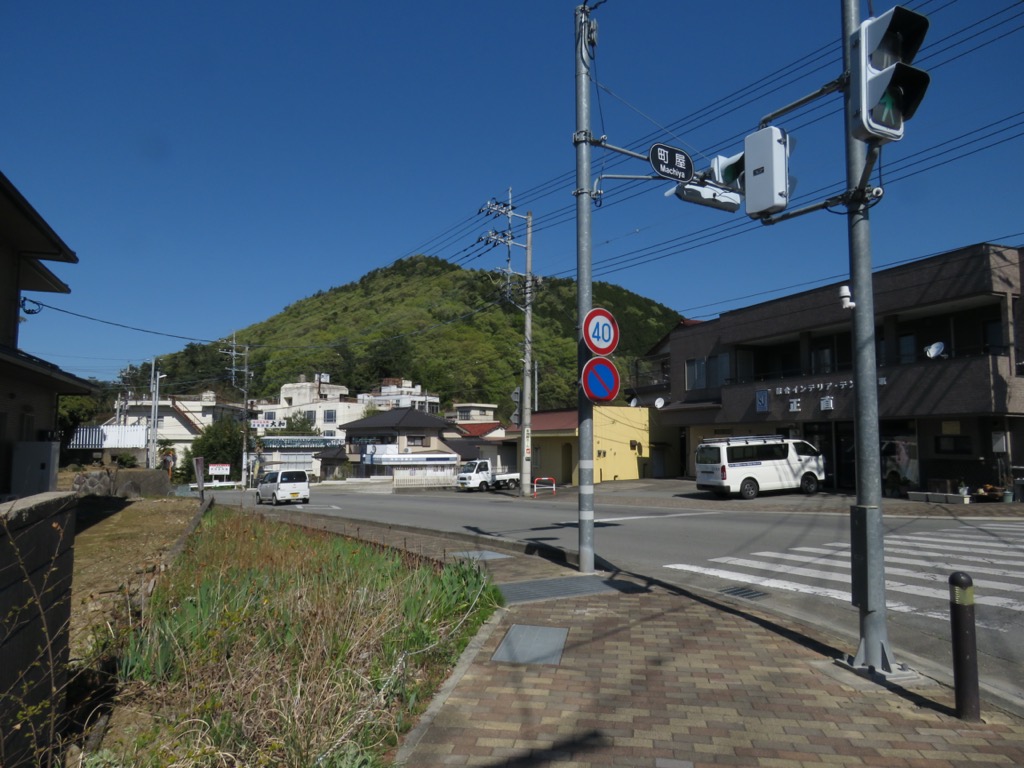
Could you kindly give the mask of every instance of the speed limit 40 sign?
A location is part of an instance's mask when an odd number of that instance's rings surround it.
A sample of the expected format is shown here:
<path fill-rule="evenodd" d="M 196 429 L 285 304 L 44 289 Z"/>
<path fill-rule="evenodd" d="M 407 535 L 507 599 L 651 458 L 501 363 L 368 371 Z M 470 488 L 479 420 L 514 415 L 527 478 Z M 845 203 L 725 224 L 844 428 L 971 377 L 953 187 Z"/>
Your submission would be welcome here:
<path fill-rule="evenodd" d="M 612 354 L 617 347 L 619 340 L 619 329 L 617 323 L 612 315 L 608 310 L 601 308 L 593 308 L 586 314 L 583 324 L 583 339 L 588 348 L 597 355 L 606 356 Z"/>

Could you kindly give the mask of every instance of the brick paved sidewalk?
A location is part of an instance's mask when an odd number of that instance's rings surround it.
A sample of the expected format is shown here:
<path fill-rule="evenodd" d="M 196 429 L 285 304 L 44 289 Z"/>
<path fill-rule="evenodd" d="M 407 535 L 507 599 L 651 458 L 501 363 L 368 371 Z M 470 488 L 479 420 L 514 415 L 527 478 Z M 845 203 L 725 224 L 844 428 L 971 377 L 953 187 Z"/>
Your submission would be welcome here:
<path fill-rule="evenodd" d="M 810 628 L 778 625 L 769 615 L 735 607 L 669 587 L 616 576 L 604 578 L 605 592 L 512 604 L 495 616 L 470 646 L 453 675 L 417 727 L 404 738 L 396 764 L 426 768 L 445 766 L 692 768 L 721 765 L 790 768 L 814 766 L 923 766 L 941 768 L 1024 765 L 1024 721 L 982 705 L 982 723 L 968 723 L 955 718 L 953 691 L 922 677 L 901 686 L 882 686 L 834 664 L 840 642 Z M 289 513 L 288 519 L 444 559 L 485 551 L 497 557 L 480 559 L 498 584 L 510 587 L 543 579 L 559 579 L 566 585 L 593 577 L 492 540 L 472 541 L 314 515 Z M 511 631 L 535 628 L 564 634 L 554 663 L 516 663 L 493 660 Z"/>

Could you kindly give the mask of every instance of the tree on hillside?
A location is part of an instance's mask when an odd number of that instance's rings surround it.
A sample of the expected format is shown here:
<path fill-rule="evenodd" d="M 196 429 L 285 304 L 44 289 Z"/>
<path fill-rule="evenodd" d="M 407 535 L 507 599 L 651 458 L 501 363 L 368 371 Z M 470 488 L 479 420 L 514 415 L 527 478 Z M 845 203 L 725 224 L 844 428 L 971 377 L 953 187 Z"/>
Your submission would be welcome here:
<path fill-rule="evenodd" d="M 93 419 L 100 407 L 99 402 L 93 397 L 82 395 L 61 396 L 58 403 L 57 426 L 60 436 L 61 452 L 65 451 L 77 428 Z"/>
<path fill-rule="evenodd" d="M 239 480 L 241 476 L 241 465 L 243 446 L 243 427 L 240 422 L 229 418 L 222 418 L 214 422 L 203 430 L 201 434 L 194 440 L 190 449 L 186 449 L 182 464 L 177 471 L 177 477 L 182 482 L 192 482 L 196 479 L 193 464 L 193 457 L 204 457 L 207 468 L 211 463 L 231 464 L 230 480 Z"/>

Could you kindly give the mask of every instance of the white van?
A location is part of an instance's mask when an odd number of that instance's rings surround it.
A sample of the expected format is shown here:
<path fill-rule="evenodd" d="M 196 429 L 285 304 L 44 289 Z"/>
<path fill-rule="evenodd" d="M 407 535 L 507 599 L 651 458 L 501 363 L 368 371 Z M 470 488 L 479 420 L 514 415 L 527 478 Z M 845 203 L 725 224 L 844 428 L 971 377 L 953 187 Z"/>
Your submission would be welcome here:
<path fill-rule="evenodd" d="M 736 491 L 743 499 L 755 499 L 761 490 L 799 489 L 808 494 L 816 493 L 825 477 L 823 456 L 818 449 L 803 440 L 768 435 L 764 436 L 743 436 L 709 439 L 698 445 L 695 456 L 697 489 L 708 490 L 723 498 Z"/>
<path fill-rule="evenodd" d="M 268 501 L 274 505 L 285 502 L 296 501 L 300 503 L 309 504 L 310 495 L 309 480 L 306 472 L 301 470 L 271 471 L 258 480 L 256 503 L 261 504 Z"/>

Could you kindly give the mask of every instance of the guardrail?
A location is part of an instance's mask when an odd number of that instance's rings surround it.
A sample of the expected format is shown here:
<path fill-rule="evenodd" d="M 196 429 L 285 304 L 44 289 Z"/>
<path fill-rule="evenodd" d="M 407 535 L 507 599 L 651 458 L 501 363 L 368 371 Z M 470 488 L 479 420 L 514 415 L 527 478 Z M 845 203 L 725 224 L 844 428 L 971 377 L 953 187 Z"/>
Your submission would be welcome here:
<path fill-rule="evenodd" d="M 539 477 L 533 479 L 533 498 L 536 498 L 538 490 L 545 491 L 550 489 L 552 495 L 556 495 L 556 485 L 554 477 Z"/>

